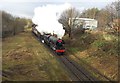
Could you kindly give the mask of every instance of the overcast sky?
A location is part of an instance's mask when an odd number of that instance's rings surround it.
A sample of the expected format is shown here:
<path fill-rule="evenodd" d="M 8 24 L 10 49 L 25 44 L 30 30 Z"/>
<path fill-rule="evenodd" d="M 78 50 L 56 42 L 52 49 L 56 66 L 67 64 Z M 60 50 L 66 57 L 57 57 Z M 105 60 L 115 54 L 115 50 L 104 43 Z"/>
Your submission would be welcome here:
<path fill-rule="evenodd" d="M 48 4 L 58 4 L 58 5 L 60 4 L 69 3 L 75 7 L 76 8 L 80 10 L 81 11 L 88 8 L 96 7 L 100 9 L 105 7 L 107 5 L 113 2 L 118 1 L 116 0 L 83 0 L 85 1 L 81 0 L 19 0 L 21 1 L 15 0 L 0 0 L 0 10 L 3 10 L 8 12 L 14 15 L 19 16 L 30 18 L 32 18 L 34 14 L 34 9 L 37 7 Z"/>

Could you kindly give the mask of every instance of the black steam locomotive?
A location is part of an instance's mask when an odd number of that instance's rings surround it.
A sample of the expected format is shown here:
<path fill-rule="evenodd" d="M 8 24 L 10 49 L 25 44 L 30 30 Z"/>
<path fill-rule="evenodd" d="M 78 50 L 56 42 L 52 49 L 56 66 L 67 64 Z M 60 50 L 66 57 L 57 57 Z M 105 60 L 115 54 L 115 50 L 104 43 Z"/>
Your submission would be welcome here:
<path fill-rule="evenodd" d="M 65 44 L 64 40 L 61 39 L 56 37 L 57 36 L 54 36 L 50 34 L 45 34 L 45 32 L 42 36 L 41 33 L 34 27 L 38 26 L 34 24 L 32 26 L 32 32 L 36 35 L 39 40 L 43 42 L 47 45 L 58 54 L 64 54 L 65 53 L 65 49 L 64 44 Z"/>

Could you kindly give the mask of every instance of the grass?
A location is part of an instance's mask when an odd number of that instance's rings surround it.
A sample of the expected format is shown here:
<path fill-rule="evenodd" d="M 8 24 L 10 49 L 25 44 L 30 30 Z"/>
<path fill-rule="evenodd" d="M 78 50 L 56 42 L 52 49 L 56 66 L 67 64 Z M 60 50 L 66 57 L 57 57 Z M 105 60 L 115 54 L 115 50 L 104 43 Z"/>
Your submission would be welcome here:
<path fill-rule="evenodd" d="M 106 42 L 104 41 L 100 41 L 98 40 L 93 43 L 91 44 L 95 47 L 100 48 L 106 45 Z"/>
<path fill-rule="evenodd" d="M 81 61 L 83 61 L 89 65 L 90 65 L 95 68 L 102 74 L 106 76 L 112 80 L 118 80 L 118 55 L 119 51 L 118 48 L 119 48 L 117 36 L 114 35 L 101 32 L 94 32 L 90 33 L 86 33 L 81 35 L 82 34 L 77 34 L 77 36 L 74 36 L 72 40 L 70 40 L 66 37 L 64 37 L 66 42 L 70 42 L 70 43 L 66 45 L 66 48 L 70 55 L 71 55 L 70 57 L 80 64 L 84 66 L 89 69 L 88 67 L 84 65 Z M 81 59 L 82 60 L 77 60 L 73 57 L 71 56 L 74 55 L 75 55 Z M 95 75 L 93 71 L 90 72 L 93 73 Z M 97 77 L 97 74 L 96 75 Z"/>
<path fill-rule="evenodd" d="M 3 39 L 2 54 L 2 65 L 3 77 L 2 77 L 4 82 L 6 80 L 13 81 L 11 80 L 18 81 L 68 81 L 70 80 L 69 75 L 69 74 L 64 68 L 64 66 L 61 66 L 61 65 L 57 60 L 55 56 L 50 53 L 48 49 L 45 48 L 43 44 L 42 44 L 34 37 L 30 31 L 26 31 L 24 32 L 12 37 L 10 37 Z"/>

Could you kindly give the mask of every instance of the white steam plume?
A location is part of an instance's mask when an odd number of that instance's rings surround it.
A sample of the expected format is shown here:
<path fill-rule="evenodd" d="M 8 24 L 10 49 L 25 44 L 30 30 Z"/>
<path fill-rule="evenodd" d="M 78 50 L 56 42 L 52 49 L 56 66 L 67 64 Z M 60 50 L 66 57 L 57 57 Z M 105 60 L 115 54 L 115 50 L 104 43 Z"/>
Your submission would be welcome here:
<path fill-rule="evenodd" d="M 66 3 L 62 5 L 52 5 L 48 4 L 48 5 L 35 8 L 34 13 L 34 15 L 32 19 L 33 23 L 37 24 L 38 26 L 36 28 L 42 35 L 45 31 L 45 33 L 49 33 L 53 34 L 54 31 L 54 34 L 57 34 L 58 38 L 62 38 L 65 32 L 62 26 L 63 25 L 59 23 L 58 20 L 60 16 L 63 11 L 72 7 L 70 4 Z"/>

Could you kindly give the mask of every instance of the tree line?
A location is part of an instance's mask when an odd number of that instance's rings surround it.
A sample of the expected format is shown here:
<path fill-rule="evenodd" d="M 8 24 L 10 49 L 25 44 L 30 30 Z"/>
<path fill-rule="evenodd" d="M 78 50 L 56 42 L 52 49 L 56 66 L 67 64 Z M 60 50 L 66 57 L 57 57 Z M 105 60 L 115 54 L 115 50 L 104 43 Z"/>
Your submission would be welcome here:
<path fill-rule="evenodd" d="M 29 27 L 31 25 L 27 25 L 33 22 L 30 20 L 32 19 L 28 19 L 14 16 L 9 13 L 8 13 L 4 11 L 0 11 L 1 14 L 2 12 L 2 38 L 15 35 L 19 33 L 24 31 L 25 27 Z"/>
<path fill-rule="evenodd" d="M 115 32 L 120 32 L 120 5 L 119 7 L 120 1 L 116 1 L 118 2 L 112 2 L 112 3 L 107 5 L 106 7 L 101 9 L 95 8 L 90 8 L 82 11 L 82 13 L 78 12 L 80 11 L 74 8 L 71 8 L 67 10 L 63 11 L 63 13 L 61 15 L 60 19 L 58 20 L 63 26 L 64 31 L 65 29 L 65 34 L 68 34 L 71 39 L 73 33 L 76 31 L 81 31 L 83 34 L 85 30 L 81 27 L 78 27 L 78 29 L 75 28 L 76 24 L 77 25 L 81 26 L 82 24 L 75 22 L 77 21 L 76 18 L 87 18 L 96 19 L 98 22 L 98 28 L 96 29 L 101 30 L 113 30 Z M 71 19 L 72 17 L 72 21 Z"/>
<path fill-rule="evenodd" d="M 118 26 L 118 22 L 115 21 L 118 20 L 120 18 L 119 14 L 120 10 L 120 5 L 119 7 L 120 1 L 117 2 L 112 2 L 112 3 L 107 5 L 106 7 L 101 9 L 95 8 L 93 8 L 85 10 L 82 12 L 80 17 L 84 17 L 91 18 L 98 20 L 99 24 L 98 25 L 99 28 L 103 29 L 111 27 L 111 28 L 115 28 L 117 31 L 116 26 Z"/>

